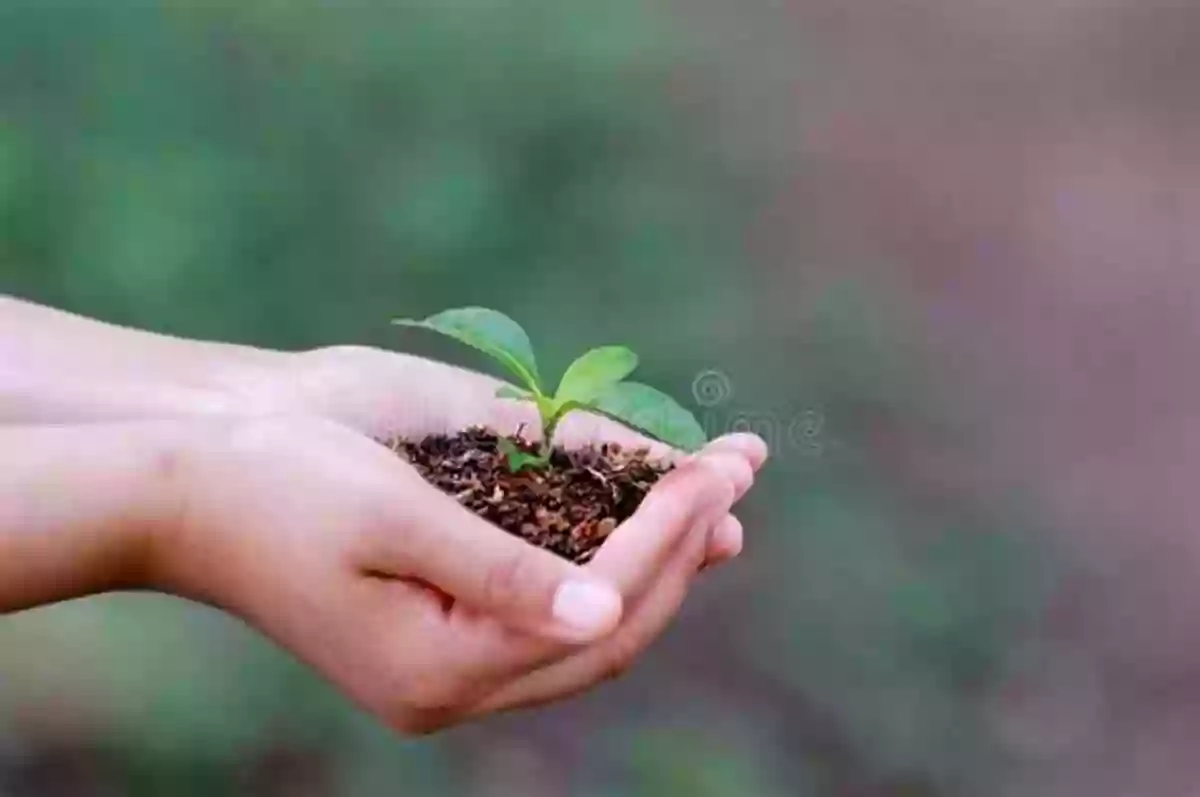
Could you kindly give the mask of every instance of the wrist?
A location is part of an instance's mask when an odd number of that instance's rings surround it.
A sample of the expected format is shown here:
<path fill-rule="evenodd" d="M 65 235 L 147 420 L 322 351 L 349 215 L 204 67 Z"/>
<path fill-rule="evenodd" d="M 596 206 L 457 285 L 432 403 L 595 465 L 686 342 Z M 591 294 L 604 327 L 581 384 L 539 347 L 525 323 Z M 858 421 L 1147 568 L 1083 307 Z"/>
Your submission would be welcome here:
<path fill-rule="evenodd" d="M 261 413 L 285 409 L 284 378 L 292 355 L 242 345 L 189 339 L 125 328 L 0 296 L 0 423 L 70 423 L 207 416 L 234 413 Z"/>
<path fill-rule="evenodd" d="M 167 565 L 187 523 L 194 487 L 196 464 L 208 439 L 221 433 L 230 424 L 222 420 L 192 420 L 149 421 L 88 427 L 88 433 L 111 475 L 101 483 L 104 489 L 124 497 L 124 504 L 119 511 L 119 521 L 108 526 L 103 546 L 103 558 L 94 569 L 91 591 L 132 590 L 160 590 L 166 585 Z"/>
<path fill-rule="evenodd" d="M 0 611 L 9 611 L 116 590 L 133 590 L 151 587 L 154 545 L 177 519 L 183 493 L 179 479 L 190 435 L 182 423 L 151 423 L 11 428 L 0 431 L 0 462 L 4 476 L 0 481 Z"/>
<path fill-rule="evenodd" d="M 207 352 L 197 357 L 185 351 L 157 370 L 61 370 L 32 366 L 0 373 L 0 422 L 13 424 L 123 422 L 269 414 L 291 411 L 298 401 L 289 379 L 294 354 L 254 350 L 251 356 L 235 351 Z"/>

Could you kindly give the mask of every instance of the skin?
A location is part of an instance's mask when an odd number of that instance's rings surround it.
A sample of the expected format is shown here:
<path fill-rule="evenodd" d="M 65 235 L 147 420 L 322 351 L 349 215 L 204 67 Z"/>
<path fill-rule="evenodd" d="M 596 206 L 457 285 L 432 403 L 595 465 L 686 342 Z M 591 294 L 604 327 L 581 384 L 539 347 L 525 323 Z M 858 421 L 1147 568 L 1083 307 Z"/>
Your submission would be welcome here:
<path fill-rule="evenodd" d="M 569 447 L 604 441 L 644 446 L 679 463 L 586 566 L 576 566 L 507 534 L 462 508 L 375 439 L 396 435 L 416 436 L 482 422 L 504 431 L 538 428 L 532 407 L 493 397 L 496 379 L 407 355 L 353 346 L 287 354 L 150 335 L 11 300 L 0 300 L 0 590 L 0 610 L 14 611 L 112 590 L 153 590 L 216 606 L 242 619 L 327 678 L 355 703 L 401 734 L 424 734 L 488 714 L 557 701 L 624 673 L 673 620 L 699 570 L 737 556 L 744 532 L 730 509 L 746 493 L 767 456 L 765 443 L 750 434 L 720 438 L 697 455 L 683 456 L 607 420 L 580 412 L 566 416 L 557 439 Z"/>

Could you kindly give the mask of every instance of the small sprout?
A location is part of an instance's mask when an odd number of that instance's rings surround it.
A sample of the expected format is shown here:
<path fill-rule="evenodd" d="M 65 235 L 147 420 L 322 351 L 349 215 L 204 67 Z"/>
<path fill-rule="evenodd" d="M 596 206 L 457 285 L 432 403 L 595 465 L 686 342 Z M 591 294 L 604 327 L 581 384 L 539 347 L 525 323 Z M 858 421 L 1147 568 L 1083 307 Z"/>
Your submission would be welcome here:
<path fill-rule="evenodd" d="M 505 455 L 507 463 L 511 471 L 515 473 L 526 467 L 536 468 L 545 466 L 549 461 L 548 453 L 544 451 L 537 455 L 531 454 L 521 450 L 510 440 L 506 438 L 501 438 L 498 443 L 498 447 L 501 453 Z"/>
<path fill-rule="evenodd" d="M 691 413 L 668 395 L 649 386 L 625 380 L 638 366 L 638 356 L 625 346 L 603 346 L 586 351 L 567 368 L 553 394 L 544 389 L 528 335 L 515 321 L 498 311 L 476 307 L 446 310 L 422 320 L 399 319 L 395 324 L 432 330 L 448 336 L 490 355 L 505 367 L 519 384 L 503 384 L 496 392 L 496 397 L 530 402 L 537 408 L 542 431 L 541 446 L 537 455 L 523 451 L 509 440 L 502 440 L 500 446 L 511 470 L 515 472 L 527 467 L 540 468 L 549 464 L 555 432 L 563 417 L 574 410 L 584 410 L 604 415 L 674 447 L 694 452 L 708 440 L 704 430 Z"/>

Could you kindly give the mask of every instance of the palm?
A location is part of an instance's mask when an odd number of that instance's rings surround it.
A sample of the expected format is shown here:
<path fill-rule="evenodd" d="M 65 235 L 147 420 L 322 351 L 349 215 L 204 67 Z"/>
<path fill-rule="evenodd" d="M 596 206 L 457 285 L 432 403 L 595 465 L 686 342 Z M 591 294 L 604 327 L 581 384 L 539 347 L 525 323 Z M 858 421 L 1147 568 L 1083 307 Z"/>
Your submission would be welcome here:
<path fill-rule="evenodd" d="M 608 639 L 528 673 L 479 697 L 478 713 L 552 701 L 619 672 L 666 628 L 685 598 L 691 579 L 704 563 L 730 554 L 712 543 L 714 528 L 735 525 L 740 548 L 740 526 L 729 516 L 692 528 L 700 495 L 662 485 L 650 494 L 661 493 L 656 520 L 641 519 L 640 528 L 618 529 L 590 566 L 635 590 L 635 601 L 618 631 Z M 499 379 L 402 354 L 357 347 L 324 350 L 310 353 L 296 377 L 308 409 L 338 421 L 378 440 L 396 437 L 419 438 L 431 433 L 450 432 L 475 424 L 489 425 L 500 433 L 513 433 L 524 427 L 524 435 L 537 439 L 540 431 L 536 410 L 529 404 L 495 398 Z M 569 448 L 604 441 L 651 448 L 651 455 L 677 458 L 676 452 L 613 421 L 577 411 L 567 416 L 556 432 L 556 442 Z M 468 648 L 493 647 L 489 657 L 501 659 L 531 642 L 528 638 L 498 632 L 495 623 L 472 613 L 451 612 L 445 618 L 460 639 L 475 639 Z M 761 441 L 743 436 L 710 445 L 743 455 L 756 470 L 766 453 Z M 638 515 L 625 525 L 637 525 Z"/>

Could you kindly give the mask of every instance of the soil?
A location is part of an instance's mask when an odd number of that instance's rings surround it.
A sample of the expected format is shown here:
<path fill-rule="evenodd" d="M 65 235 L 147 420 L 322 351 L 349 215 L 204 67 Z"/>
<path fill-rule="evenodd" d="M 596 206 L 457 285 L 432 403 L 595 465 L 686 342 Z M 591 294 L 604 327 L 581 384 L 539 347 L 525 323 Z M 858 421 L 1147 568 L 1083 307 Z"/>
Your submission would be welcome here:
<path fill-rule="evenodd" d="M 500 436 L 489 428 L 473 427 L 453 435 L 432 435 L 418 442 L 399 439 L 390 441 L 388 446 L 411 462 L 427 481 L 456 498 L 465 507 L 512 534 L 579 564 L 589 561 L 614 528 L 633 514 L 652 486 L 671 469 L 671 465 L 648 461 L 645 450 L 627 449 L 615 444 L 569 451 L 555 447 L 548 467 L 512 472 L 498 446 Z M 517 437 L 507 438 L 527 453 L 537 454 L 536 447 Z"/>

